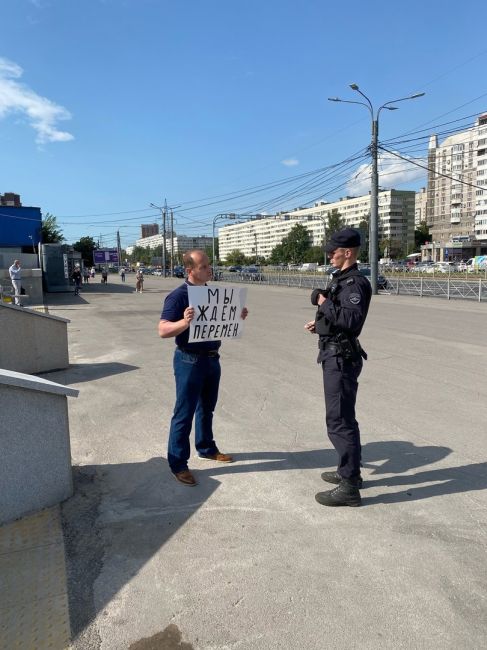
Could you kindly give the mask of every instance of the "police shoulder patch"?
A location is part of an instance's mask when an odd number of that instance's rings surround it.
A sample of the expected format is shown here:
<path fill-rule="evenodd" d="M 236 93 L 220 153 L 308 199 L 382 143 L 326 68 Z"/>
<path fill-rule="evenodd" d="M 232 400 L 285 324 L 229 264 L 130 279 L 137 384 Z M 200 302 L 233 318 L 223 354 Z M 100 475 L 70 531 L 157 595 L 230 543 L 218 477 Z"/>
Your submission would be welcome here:
<path fill-rule="evenodd" d="M 354 283 L 354 279 L 353 278 L 349 278 L 346 283 L 348 285 L 350 285 Z"/>
<path fill-rule="evenodd" d="M 356 305 L 360 303 L 361 299 L 361 298 L 360 294 L 356 293 L 352 293 L 349 295 L 349 299 L 352 304 Z"/>

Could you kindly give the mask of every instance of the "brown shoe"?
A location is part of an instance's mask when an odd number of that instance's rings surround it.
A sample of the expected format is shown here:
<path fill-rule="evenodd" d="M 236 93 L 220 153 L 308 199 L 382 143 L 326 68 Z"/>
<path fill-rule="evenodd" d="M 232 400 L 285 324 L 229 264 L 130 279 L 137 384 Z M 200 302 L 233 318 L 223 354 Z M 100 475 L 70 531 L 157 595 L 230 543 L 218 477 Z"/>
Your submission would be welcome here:
<path fill-rule="evenodd" d="M 225 463 L 230 463 L 234 462 L 234 460 L 232 456 L 218 452 L 214 454 L 205 455 L 199 454 L 198 457 L 199 458 L 203 460 L 208 460 L 220 462 Z"/>
<path fill-rule="evenodd" d="M 183 470 L 173 474 L 174 478 L 179 482 L 187 486 L 194 486 L 198 484 L 192 473 L 188 470 Z"/>

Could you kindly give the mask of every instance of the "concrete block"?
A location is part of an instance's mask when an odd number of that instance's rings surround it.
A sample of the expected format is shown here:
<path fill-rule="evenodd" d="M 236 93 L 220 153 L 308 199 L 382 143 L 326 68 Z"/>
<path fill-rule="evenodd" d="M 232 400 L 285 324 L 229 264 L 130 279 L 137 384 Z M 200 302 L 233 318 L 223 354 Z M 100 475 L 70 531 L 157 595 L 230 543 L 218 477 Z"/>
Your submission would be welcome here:
<path fill-rule="evenodd" d="M 0 525 L 31 513 L 58 504 L 73 494 L 67 396 L 77 397 L 79 391 L 47 380 L 15 372 L 0 370 L 0 445 L 2 452 L 0 459 Z"/>
<path fill-rule="evenodd" d="M 67 368 L 69 363 L 67 332 L 67 324 L 69 320 L 12 305 L 0 304 L 0 362 L 3 368 L 18 372 L 33 373 L 45 372 Z"/>

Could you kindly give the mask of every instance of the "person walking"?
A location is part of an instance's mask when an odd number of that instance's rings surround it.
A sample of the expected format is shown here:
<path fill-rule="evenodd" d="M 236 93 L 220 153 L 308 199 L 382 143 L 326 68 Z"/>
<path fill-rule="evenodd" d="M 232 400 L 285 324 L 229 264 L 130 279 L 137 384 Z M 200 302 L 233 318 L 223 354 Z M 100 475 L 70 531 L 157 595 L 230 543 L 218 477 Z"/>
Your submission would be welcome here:
<path fill-rule="evenodd" d="M 125 282 L 125 268 L 122 267 L 120 271 L 120 275 L 122 283 L 123 282 Z"/>
<path fill-rule="evenodd" d="M 21 279 L 21 264 L 19 260 L 14 260 L 14 262 L 9 268 L 9 274 L 14 291 L 14 301 L 16 306 L 22 306 L 21 299 L 22 286 Z"/>
<path fill-rule="evenodd" d="M 89 283 L 90 273 L 89 269 L 86 267 L 84 267 L 83 270 L 83 279 L 85 284 L 87 284 Z"/>
<path fill-rule="evenodd" d="M 79 295 L 82 282 L 82 274 L 79 265 L 76 265 L 72 273 L 71 278 L 74 281 L 75 285 L 74 295 L 77 296 Z"/>
<path fill-rule="evenodd" d="M 307 323 L 304 328 L 319 335 L 319 350 L 318 361 L 322 367 L 326 412 L 327 435 L 338 453 L 338 466 L 336 471 L 322 473 L 321 478 L 326 482 L 337 485 L 334 489 L 316 494 L 315 499 L 323 506 L 361 506 L 360 488 L 362 487 L 360 430 L 355 414 L 358 379 L 367 356 L 361 347 L 358 338 L 366 319 L 372 294 L 370 282 L 358 271 L 357 260 L 361 241 L 359 231 L 346 227 L 333 235 L 325 248 L 331 263 L 337 270 L 332 276 L 330 287 L 326 290 L 315 290 L 312 295 L 312 303 L 318 307 L 315 320 Z"/>
<path fill-rule="evenodd" d="M 144 276 L 143 272 L 139 269 L 136 274 L 136 292 L 143 293 Z"/>
<path fill-rule="evenodd" d="M 200 250 L 193 250 L 186 253 L 183 258 L 188 280 L 166 296 L 158 329 L 160 338 L 175 338 L 176 348 L 174 354 L 173 364 L 176 387 L 176 402 L 170 426 L 168 445 L 168 462 L 175 479 L 186 486 L 195 486 L 197 482 L 193 474 L 187 467 L 190 454 L 190 437 L 193 419 L 195 416 L 195 445 L 199 458 L 225 463 L 233 462 L 232 456 L 220 452 L 213 435 L 213 415 L 217 402 L 221 372 L 219 357 L 220 341 L 203 341 L 189 343 L 189 326 L 195 315 L 195 309 L 189 305 L 188 286 L 204 286 L 213 275 L 207 254 Z M 247 308 L 242 308 L 241 318 L 245 319 L 248 314 Z"/>
<path fill-rule="evenodd" d="M 107 281 L 108 273 L 105 267 L 101 272 L 101 280 L 102 284 L 107 284 Z"/>

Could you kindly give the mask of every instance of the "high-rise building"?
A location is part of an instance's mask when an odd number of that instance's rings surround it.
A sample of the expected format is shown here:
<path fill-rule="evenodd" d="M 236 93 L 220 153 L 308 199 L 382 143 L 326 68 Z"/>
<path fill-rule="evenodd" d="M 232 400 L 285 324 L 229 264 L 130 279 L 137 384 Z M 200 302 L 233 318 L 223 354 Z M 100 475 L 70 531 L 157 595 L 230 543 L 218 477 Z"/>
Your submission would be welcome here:
<path fill-rule="evenodd" d="M 0 206 L 22 207 L 20 199 L 20 195 L 11 192 L 7 192 L 0 196 Z"/>
<path fill-rule="evenodd" d="M 156 223 L 152 224 L 142 224 L 141 227 L 141 238 L 144 238 L 156 235 L 160 234 L 159 233 L 159 225 Z"/>
<path fill-rule="evenodd" d="M 455 241 L 467 241 L 487 238 L 487 113 L 478 117 L 474 126 L 464 131 L 448 137 L 443 143 L 439 144 L 436 134 L 430 137 L 428 160 L 427 221 L 433 239 L 441 248 Z"/>
<path fill-rule="evenodd" d="M 423 187 L 420 191 L 416 192 L 415 199 L 415 226 L 417 226 L 423 222 L 427 222 L 427 189 Z"/>

